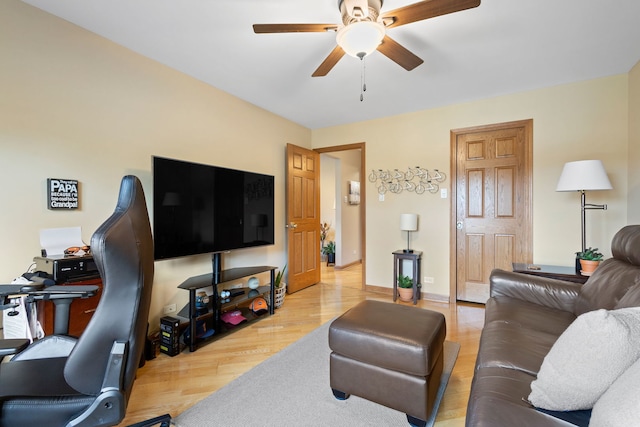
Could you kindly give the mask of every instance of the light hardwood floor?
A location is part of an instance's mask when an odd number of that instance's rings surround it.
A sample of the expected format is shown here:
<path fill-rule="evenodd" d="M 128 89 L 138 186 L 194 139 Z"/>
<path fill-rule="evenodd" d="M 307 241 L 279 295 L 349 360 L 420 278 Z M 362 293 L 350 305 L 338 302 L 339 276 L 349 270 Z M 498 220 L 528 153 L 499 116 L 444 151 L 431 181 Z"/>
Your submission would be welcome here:
<path fill-rule="evenodd" d="M 341 314 L 364 299 L 391 301 L 390 296 L 362 291 L 360 287 L 361 271 L 358 265 L 342 270 L 323 266 L 322 283 L 285 297 L 284 305 L 276 310 L 275 314 L 252 324 L 233 334 L 201 347 L 194 354 L 186 350 L 172 358 L 161 353 L 156 359 L 149 361 L 138 371 L 123 426 L 166 413 L 175 416 L 324 323 Z M 463 426 L 467 402 L 480 335 L 484 319 L 484 306 L 469 304 L 450 304 L 421 300 L 417 306 L 443 313 L 446 317 L 447 339 L 461 343 L 461 350 L 437 416 L 436 427 Z M 270 398 L 267 390 L 264 398 Z M 216 419 L 214 409 L 211 418 Z"/>

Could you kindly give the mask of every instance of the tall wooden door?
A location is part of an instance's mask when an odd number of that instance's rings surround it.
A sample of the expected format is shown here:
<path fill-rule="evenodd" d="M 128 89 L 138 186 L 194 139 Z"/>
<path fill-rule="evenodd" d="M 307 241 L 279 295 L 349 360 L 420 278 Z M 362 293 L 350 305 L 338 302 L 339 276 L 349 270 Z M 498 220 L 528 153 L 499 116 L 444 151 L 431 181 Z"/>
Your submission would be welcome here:
<path fill-rule="evenodd" d="M 451 131 L 452 157 L 452 173 L 456 180 L 453 186 L 455 205 L 455 217 L 452 223 L 452 231 L 455 235 L 455 278 L 455 295 L 458 300 L 485 303 L 489 296 L 489 276 L 494 267 L 511 271 L 513 262 L 532 262 L 532 203 L 531 199 L 532 163 L 532 120 L 523 121 L 456 130 Z"/>
<path fill-rule="evenodd" d="M 320 264 L 320 162 L 319 153 L 287 143 L 287 182 L 286 186 L 287 202 L 288 267 L 287 288 L 288 292 L 295 292 L 319 282 L 321 277 Z"/>

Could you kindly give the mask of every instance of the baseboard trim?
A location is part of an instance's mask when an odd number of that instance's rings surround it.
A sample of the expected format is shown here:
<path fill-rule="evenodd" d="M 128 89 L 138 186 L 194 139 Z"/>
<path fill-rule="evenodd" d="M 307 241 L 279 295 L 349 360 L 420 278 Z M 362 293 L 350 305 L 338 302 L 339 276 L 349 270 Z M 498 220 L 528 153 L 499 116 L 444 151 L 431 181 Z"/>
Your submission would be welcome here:
<path fill-rule="evenodd" d="M 365 285 L 365 291 L 381 294 L 388 295 L 392 300 L 393 296 L 393 288 L 371 285 Z M 449 303 L 449 297 L 445 295 L 423 292 L 421 292 L 421 300 L 427 300 L 439 302 Z"/>
<path fill-rule="evenodd" d="M 362 264 L 362 260 L 360 259 L 344 265 L 339 265 L 341 266 L 334 265 L 334 269 L 339 270 L 345 269 L 353 266 L 356 265 Z"/>

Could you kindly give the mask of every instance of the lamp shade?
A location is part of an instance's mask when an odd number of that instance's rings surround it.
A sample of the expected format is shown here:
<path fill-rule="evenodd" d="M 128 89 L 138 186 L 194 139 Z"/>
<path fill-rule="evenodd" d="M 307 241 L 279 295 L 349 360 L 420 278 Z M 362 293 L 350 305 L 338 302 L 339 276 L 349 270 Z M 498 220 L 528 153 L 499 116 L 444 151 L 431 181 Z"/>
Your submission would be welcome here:
<path fill-rule="evenodd" d="M 600 160 L 584 160 L 580 161 L 569 162 L 565 164 L 557 185 L 556 191 L 570 191 L 593 190 L 611 190 L 612 186 L 602 163 Z"/>
<path fill-rule="evenodd" d="M 403 231 L 416 231 L 418 228 L 418 214 L 401 214 L 400 221 L 400 229 Z"/>
<path fill-rule="evenodd" d="M 375 51 L 382 41 L 385 35 L 385 28 L 383 24 L 371 21 L 361 21 L 352 23 L 338 30 L 336 37 L 337 44 L 349 55 L 355 57 L 365 56 Z"/>

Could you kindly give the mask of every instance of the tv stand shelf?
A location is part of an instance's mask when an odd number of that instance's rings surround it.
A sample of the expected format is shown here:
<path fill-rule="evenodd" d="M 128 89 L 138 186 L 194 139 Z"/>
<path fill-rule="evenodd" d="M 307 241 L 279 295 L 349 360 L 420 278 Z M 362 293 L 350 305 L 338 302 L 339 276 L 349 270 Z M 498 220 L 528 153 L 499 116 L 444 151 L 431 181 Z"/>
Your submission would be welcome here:
<path fill-rule="evenodd" d="M 197 344 L 205 339 L 199 339 L 196 334 L 197 322 L 213 317 L 214 334 L 206 339 L 213 340 L 253 322 L 261 317 L 256 315 L 250 310 L 239 306 L 269 292 L 269 315 L 274 314 L 275 302 L 275 271 L 278 267 L 264 266 L 257 266 L 253 267 L 245 267 L 223 270 L 218 273 L 210 273 L 191 277 L 177 287 L 189 291 L 189 303 L 177 314 L 181 317 L 189 318 L 189 348 L 192 353 L 197 349 Z M 270 271 L 270 286 L 261 286 L 253 291 L 249 288 L 240 288 L 234 289 L 245 291 L 242 295 L 230 298 L 228 302 L 222 303 L 218 289 L 218 285 L 234 281 L 243 278 Z M 247 321 L 235 326 L 226 324 L 220 320 L 220 316 L 224 311 L 239 308 Z M 207 308 L 197 309 L 196 304 L 196 290 L 210 286 L 214 288 Z"/>

